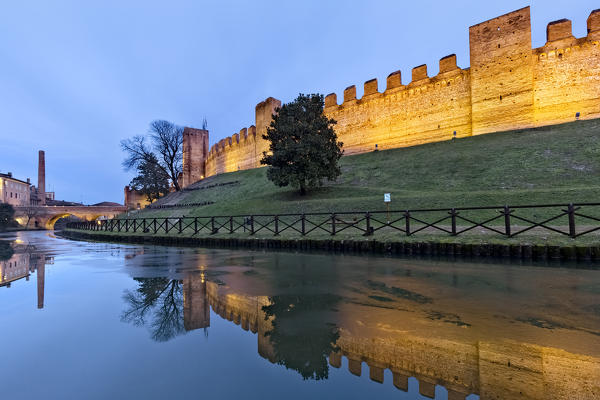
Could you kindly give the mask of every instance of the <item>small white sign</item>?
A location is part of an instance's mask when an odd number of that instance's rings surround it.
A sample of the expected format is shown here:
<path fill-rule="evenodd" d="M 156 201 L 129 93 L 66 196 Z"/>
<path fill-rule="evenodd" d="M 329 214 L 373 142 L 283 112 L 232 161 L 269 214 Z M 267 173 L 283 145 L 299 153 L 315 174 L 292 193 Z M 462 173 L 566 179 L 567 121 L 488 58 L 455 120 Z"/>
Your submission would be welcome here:
<path fill-rule="evenodd" d="M 389 193 L 385 193 L 384 196 L 384 202 L 387 203 L 391 202 L 391 194 Z"/>

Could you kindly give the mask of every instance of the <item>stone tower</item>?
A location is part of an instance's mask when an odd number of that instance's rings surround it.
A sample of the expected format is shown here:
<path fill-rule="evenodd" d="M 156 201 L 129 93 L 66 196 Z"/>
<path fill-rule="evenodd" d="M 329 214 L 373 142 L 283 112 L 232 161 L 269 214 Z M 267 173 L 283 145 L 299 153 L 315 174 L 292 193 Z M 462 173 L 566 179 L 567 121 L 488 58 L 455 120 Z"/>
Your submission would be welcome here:
<path fill-rule="evenodd" d="M 260 159 L 262 159 L 262 153 L 269 150 L 269 143 L 261 137 L 266 133 L 267 128 L 270 124 L 277 108 L 281 107 L 281 101 L 272 97 L 270 97 L 257 105 L 255 109 L 256 144 L 255 155 L 256 153 L 256 166 L 260 168 Z"/>
<path fill-rule="evenodd" d="M 45 186 L 45 152 L 42 150 L 39 151 L 38 170 L 38 188 L 37 186 L 39 205 L 46 205 Z"/>
<path fill-rule="evenodd" d="M 183 187 L 187 187 L 193 183 L 205 178 L 206 175 L 205 162 L 208 155 L 208 144 L 209 134 L 208 130 L 185 127 L 183 134 L 183 177 L 181 185 Z"/>
<path fill-rule="evenodd" d="M 490 132 L 531 127 L 534 121 L 533 94 L 534 63 L 532 52 L 530 7 L 521 9 L 473 26 L 469 28 L 471 69 L 472 135 Z"/>

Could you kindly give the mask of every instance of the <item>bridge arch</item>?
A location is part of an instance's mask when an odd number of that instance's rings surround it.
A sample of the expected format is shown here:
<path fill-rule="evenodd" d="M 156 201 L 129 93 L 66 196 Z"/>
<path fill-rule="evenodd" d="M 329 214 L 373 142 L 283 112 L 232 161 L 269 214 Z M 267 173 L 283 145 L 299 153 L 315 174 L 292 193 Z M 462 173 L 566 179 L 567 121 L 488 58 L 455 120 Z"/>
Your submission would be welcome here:
<path fill-rule="evenodd" d="M 55 206 L 15 207 L 15 217 L 23 221 L 31 218 L 37 227 L 53 230 L 55 224 L 59 219 L 71 215 L 89 221 L 97 220 L 99 217 L 104 216 L 108 218 L 112 218 L 119 214 L 127 211 L 126 207 L 118 205 L 112 206 Z"/>
<path fill-rule="evenodd" d="M 61 213 L 50 216 L 43 224 L 44 227 L 49 230 L 53 230 L 56 222 L 62 218 L 70 216 L 74 216 L 83 220 L 89 221 L 93 221 L 98 219 L 102 215 L 84 215 L 76 213 L 64 212 L 66 213 Z"/>

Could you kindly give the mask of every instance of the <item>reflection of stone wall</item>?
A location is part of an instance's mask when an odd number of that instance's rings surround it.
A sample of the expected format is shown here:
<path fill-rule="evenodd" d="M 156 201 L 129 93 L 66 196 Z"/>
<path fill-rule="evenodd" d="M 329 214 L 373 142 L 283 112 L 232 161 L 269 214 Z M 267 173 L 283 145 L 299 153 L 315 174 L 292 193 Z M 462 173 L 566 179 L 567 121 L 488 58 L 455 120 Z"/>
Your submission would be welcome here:
<path fill-rule="evenodd" d="M 223 318 L 233 322 L 244 329 L 258 334 L 258 352 L 264 358 L 272 362 L 276 362 L 274 351 L 265 333 L 271 330 L 271 319 L 265 319 L 265 314 L 261 307 L 271 304 L 267 296 L 246 296 L 229 293 L 225 293 L 219 285 L 209 282 L 207 286 L 209 301 L 215 312 Z"/>
<path fill-rule="evenodd" d="M 458 137 L 574 121 L 577 111 L 582 119 L 600 117 L 600 10 L 593 11 L 588 20 L 588 36 L 576 39 L 572 34 L 570 21 L 563 20 L 550 23 L 547 28 L 547 43 L 542 47 L 532 50 L 530 12 L 527 7 L 473 26 L 469 30 L 471 67 L 466 69 L 458 68 L 455 55 L 443 57 L 439 63 L 439 74 L 430 78 L 425 64 L 412 69 L 411 81 L 406 86 L 402 83 L 400 70 L 388 75 L 385 89 L 380 92 L 377 80 L 373 79 L 364 83 L 364 95 L 358 100 L 355 85 L 345 88 L 342 104 L 338 104 L 336 93 L 325 97 L 324 113 L 338 122 L 335 128 L 340 141 L 344 143 L 345 154 L 361 153 L 374 150 L 376 143 L 379 149 L 396 148 L 452 139 L 455 131 Z M 259 167 L 262 154 L 268 147 L 262 136 L 270 122 L 272 113 L 282 102 L 271 97 L 255 106 L 255 126 L 221 140 L 210 149 L 206 162 L 206 176 Z"/>
<path fill-rule="evenodd" d="M 475 341 L 441 340 L 434 337 L 421 337 L 399 332 L 388 338 L 374 337 L 368 330 L 351 332 L 340 325 L 340 336 L 336 344 L 340 349 L 339 353 L 330 354 L 329 361 L 331 366 L 338 368 L 342 365 L 342 356 L 347 357 L 349 373 L 360 376 L 362 372 L 362 363 L 366 362 L 371 380 L 383 383 L 385 369 L 391 370 L 393 377 L 393 385 L 405 392 L 408 388 L 408 377 L 416 377 L 419 382 L 419 392 L 433 399 L 436 385 L 443 385 L 448 391 L 450 400 L 464 399 L 470 393 L 479 394 L 482 399 L 494 398 L 503 399 L 523 398 L 528 399 L 590 399 L 600 396 L 600 359 L 569 353 L 562 350 L 511 341 Z M 207 288 L 209 301 L 216 313 L 248 330 L 258 334 L 258 353 L 273 363 L 277 361 L 272 347 L 264 333 L 271 329 L 271 321 L 266 319 L 261 307 L 269 304 L 269 298 L 264 296 L 246 296 L 232 293 L 216 284 L 209 282 Z"/>
<path fill-rule="evenodd" d="M 510 341 L 502 342 L 477 342 L 472 344 L 415 337 L 409 335 L 399 336 L 392 341 L 367 337 L 350 336 L 343 332 L 337 343 L 341 349 L 341 353 L 330 356 L 330 365 L 340 367 L 342 354 L 347 357 L 350 372 L 360 376 L 362 361 L 367 363 L 371 379 L 383 382 L 383 369 L 390 369 L 394 377 L 394 384 L 407 381 L 408 376 L 418 377 L 421 394 L 433 397 L 435 384 L 439 384 L 447 388 L 454 398 L 463 398 L 470 393 L 479 394 L 482 399 L 492 398 L 505 399 L 519 398 L 534 399 L 589 399 L 600 395 L 600 359 L 573 354 L 560 350 Z"/>
<path fill-rule="evenodd" d="M 183 279 L 184 324 L 184 327 L 186 331 L 209 327 L 210 325 L 210 313 L 208 299 L 206 289 L 206 283 L 203 274 L 193 274 Z"/>

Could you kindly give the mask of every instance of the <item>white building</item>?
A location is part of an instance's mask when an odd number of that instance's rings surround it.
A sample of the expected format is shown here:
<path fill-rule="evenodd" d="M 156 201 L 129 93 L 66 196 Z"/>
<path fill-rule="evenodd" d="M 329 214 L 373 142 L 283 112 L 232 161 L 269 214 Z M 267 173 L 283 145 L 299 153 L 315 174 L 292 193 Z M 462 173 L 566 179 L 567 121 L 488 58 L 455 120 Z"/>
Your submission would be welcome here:
<path fill-rule="evenodd" d="M 26 206 L 30 205 L 30 183 L 28 178 L 26 182 L 12 177 L 11 173 L 4 174 L 0 172 L 0 202 L 7 203 L 16 206 Z"/>

